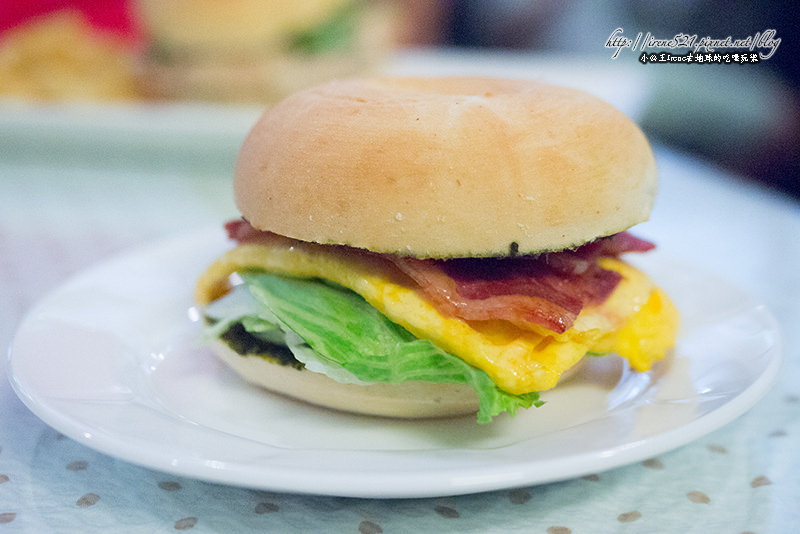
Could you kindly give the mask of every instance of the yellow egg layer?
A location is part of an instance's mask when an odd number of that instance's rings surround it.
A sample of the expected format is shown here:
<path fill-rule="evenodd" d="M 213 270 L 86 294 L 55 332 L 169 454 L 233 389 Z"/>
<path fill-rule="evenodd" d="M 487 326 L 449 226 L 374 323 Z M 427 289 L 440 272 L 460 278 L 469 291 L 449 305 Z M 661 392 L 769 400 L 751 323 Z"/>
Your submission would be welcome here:
<path fill-rule="evenodd" d="M 243 244 L 227 252 L 210 266 L 199 279 L 196 289 L 196 300 L 203 305 L 225 294 L 229 288 L 229 276 L 238 270 L 260 269 L 298 277 L 324 278 L 355 291 L 392 321 L 404 327 L 417 337 L 429 340 L 444 350 L 485 371 L 501 389 L 516 394 L 545 390 L 554 387 L 563 373 L 578 362 L 587 352 L 600 353 L 614 352 L 627 359 L 636 371 L 646 371 L 674 345 L 678 324 L 678 312 L 668 298 L 645 274 L 621 260 L 605 258 L 600 261 L 604 268 L 619 272 L 624 278 L 603 305 L 585 308 L 576 319 L 574 327 L 562 334 L 556 334 L 545 329 L 525 330 L 505 321 L 467 321 L 441 314 L 420 291 L 389 263 L 376 256 L 367 255 L 341 247 L 332 247 L 300 242 L 276 236 L 258 244 Z"/>

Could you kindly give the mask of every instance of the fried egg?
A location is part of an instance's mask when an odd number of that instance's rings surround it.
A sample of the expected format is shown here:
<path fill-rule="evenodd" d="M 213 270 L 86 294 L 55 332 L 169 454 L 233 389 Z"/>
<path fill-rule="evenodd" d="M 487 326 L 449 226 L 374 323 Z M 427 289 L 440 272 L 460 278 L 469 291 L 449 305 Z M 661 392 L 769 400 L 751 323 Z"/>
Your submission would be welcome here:
<path fill-rule="evenodd" d="M 581 360 L 587 352 L 594 354 L 616 353 L 625 358 L 636 371 L 647 371 L 674 345 L 679 322 L 677 310 L 666 295 L 641 271 L 619 259 L 601 258 L 601 267 L 621 273 L 622 279 L 610 297 L 601 305 L 584 308 L 569 331 L 559 334 L 540 328 L 525 330 L 505 321 L 467 321 L 441 314 L 412 283 L 378 255 L 367 255 L 342 247 L 319 245 L 273 236 L 257 243 L 241 244 L 217 259 L 201 276 L 196 287 L 196 300 L 204 305 L 225 294 L 230 289 L 229 276 L 237 271 L 259 269 L 292 276 L 325 279 L 355 291 L 392 321 L 404 327 L 418 338 L 427 339 L 446 351 L 485 371 L 501 389 L 513 394 L 547 390 L 555 386 L 563 374 Z"/>

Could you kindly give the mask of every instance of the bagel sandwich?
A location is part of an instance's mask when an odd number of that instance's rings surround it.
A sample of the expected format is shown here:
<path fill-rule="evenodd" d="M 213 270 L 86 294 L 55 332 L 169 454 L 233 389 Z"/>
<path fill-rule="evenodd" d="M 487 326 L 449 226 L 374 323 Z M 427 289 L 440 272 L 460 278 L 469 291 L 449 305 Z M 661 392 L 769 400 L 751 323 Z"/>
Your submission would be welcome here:
<path fill-rule="evenodd" d="M 443 78 L 381 78 L 336 80 L 292 95 L 266 111 L 247 135 L 239 153 L 233 180 L 235 202 L 243 217 L 225 224 L 234 245 L 208 267 L 198 279 L 194 296 L 207 322 L 207 334 L 216 353 L 244 379 L 272 391 L 321 406 L 370 415 L 413 418 L 476 414 L 479 422 L 541 404 L 540 392 L 553 388 L 588 355 L 619 354 L 635 371 L 646 372 L 674 346 L 679 320 L 677 309 L 647 275 L 622 259 L 623 254 L 648 252 L 654 245 L 627 232 L 648 218 L 657 192 L 656 168 L 650 145 L 638 127 L 614 107 L 585 92 L 535 81 L 486 78 L 447 77 Z"/>

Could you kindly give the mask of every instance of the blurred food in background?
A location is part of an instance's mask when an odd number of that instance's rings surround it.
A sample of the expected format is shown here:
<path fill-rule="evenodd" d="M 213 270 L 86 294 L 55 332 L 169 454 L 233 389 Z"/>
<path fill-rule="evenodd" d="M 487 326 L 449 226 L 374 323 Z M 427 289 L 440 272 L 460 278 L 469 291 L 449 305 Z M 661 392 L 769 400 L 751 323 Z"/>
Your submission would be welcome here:
<path fill-rule="evenodd" d="M 135 68 L 136 59 L 131 45 L 115 33 L 93 27 L 82 12 L 75 10 L 63 10 L 33 18 L 4 32 L 0 38 L 0 96 L 34 100 L 53 101 L 76 100 L 105 101 L 137 99 L 140 95 Z"/>
<path fill-rule="evenodd" d="M 387 2 L 355 0 L 236 0 L 136 0 L 133 7 L 142 25 L 146 46 L 142 63 L 142 89 L 148 97 L 239 102 L 273 102 L 295 91 L 337 77 L 368 73 L 376 70 L 392 44 L 392 6 Z"/>
<path fill-rule="evenodd" d="M 364 75 L 377 72 L 386 56 L 404 32 L 402 11 L 390 0 L 138 0 L 32 0 L 28 2 L 0 0 L 0 96 L 43 101 L 144 99 L 165 100 L 192 100 L 270 104 L 297 90 L 340 76 Z"/>

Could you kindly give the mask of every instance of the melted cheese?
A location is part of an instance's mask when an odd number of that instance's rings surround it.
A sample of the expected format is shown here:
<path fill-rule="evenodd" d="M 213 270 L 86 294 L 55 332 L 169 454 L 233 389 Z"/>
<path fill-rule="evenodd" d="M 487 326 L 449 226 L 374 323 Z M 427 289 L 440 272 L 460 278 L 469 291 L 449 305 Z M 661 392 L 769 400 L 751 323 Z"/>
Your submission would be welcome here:
<path fill-rule="evenodd" d="M 578 362 L 587 352 L 600 353 L 615 352 L 628 360 L 636 371 L 646 371 L 673 346 L 678 325 L 678 313 L 665 294 L 653 284 L 645 274 L 622 261 L 608 258 L 601 260 L 603 267 L 622 273 L 623 279 L 610 297 L 600 306 L 585 308 L 578 317 L 573 328 L 559 335 L 544 329 L 524 330 L 504 321 L 469 322 L 442 314 L 396 270 L 376 256 L 348 253 L 347 249 L 298 242 L 276 236 L 265 243 L 241 245 L 229 251 L 210 266 L 197 282 L 196 297 L 201 306 L 219 297 L 229 290 L 229 275 L 239 270 L 256 268 L 294 276 L 325 278 L 357 292 L 390 319 L 420 338 L 428 339 L 444 350 L 487 372 L 499 387 L 514 394 L 545 390 L 554 387 L 563 373 Z"/>

